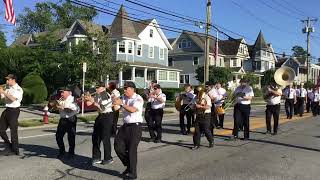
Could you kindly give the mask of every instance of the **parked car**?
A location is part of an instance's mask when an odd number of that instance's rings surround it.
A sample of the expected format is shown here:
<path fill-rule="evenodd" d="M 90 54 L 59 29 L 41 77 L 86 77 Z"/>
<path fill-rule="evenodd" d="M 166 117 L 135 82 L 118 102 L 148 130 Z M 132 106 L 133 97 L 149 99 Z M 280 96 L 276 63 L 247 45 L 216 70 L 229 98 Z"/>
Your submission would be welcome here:
<path fill-rule="evenodd" d="M 51 112 L 58 112 L 58 111 L 55 107 L 54 109 L 54 105 L 53 105 L 55 101 L 59 100 L 61 98 L 61 94 L 59 90 L 55 91 L 52 96 L 50 96 L 48 104 L 49 110 Z M 95 106 L 91 105 L 89 106 L 88 107 L 86 103 L 84 103 L 84 112 L 90 112 L 95 111 L 97 110 Z M 82 110 L 82 100 L 81 96 L 77 95 L 74 96 L 76 102 L 80 109 L 80 113 Z M 90 92 L 93 90 L 87 90 Z"/>

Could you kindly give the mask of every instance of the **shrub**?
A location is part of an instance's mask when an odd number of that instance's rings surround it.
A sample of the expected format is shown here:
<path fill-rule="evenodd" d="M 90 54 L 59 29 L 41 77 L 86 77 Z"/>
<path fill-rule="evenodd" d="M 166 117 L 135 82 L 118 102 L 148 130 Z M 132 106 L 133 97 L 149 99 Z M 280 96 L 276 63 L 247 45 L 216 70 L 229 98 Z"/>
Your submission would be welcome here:
<path fill-rule="evenodd" d="M 22 85 L 21 85 L 24 91 L 23 103 L 26 104 L 28 104 L 41 103 L 45 101 L 48 95 L 47 88 L 44 82 L 40 76 L 32 73 L 33 74 L 29 74 L 23 78 L 22 83 Z"/>
<path fill-rule="evenodd" d="M 258 88 L 253 88 L 255 98 L 256 97 L 262 97 L 263 93 L 262 95 L 262 90 Z"/>

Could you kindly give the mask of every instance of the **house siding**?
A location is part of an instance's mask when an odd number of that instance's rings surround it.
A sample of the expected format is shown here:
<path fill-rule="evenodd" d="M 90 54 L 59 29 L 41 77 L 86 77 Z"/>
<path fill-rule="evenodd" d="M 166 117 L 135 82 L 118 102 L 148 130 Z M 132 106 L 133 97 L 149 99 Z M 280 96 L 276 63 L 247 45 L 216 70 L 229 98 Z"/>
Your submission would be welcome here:
<path fill-rule="evenodd" d="M 180 55 L 178 56 L 171 56 L 170 58 L 174 59 L 173 60 L 173 66 L 171 67 L 177 68 L 181 68 L 183 71 L 182 70 L 181 74 L 187 74 L 194 73 L 198 66 L 203 66 L 204 64 L 204 56 L 200 55 Z M 193 65 L 193 57 L 199 57 L 199 65 Z"/>

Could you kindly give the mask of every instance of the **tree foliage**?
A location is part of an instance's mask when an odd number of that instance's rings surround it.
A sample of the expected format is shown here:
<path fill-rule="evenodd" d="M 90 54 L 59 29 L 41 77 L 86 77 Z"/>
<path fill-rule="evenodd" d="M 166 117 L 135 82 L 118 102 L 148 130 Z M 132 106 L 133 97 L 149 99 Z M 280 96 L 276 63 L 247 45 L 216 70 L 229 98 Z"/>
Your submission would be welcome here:
<path fill-rule="evenodd" d="M 303 47 L 297 45 L 291 48 L 293 49 L 291 49 L 293 52 L 293 56 L 296 57 L 306 57 L 307 53 L 306 49 L 305 51 Z"/>
<path fill-rule="evenodd" d="M 273 80 L 274 82 L 274 76 L 275 70 L 271 69 L 269 70 L 268 70 L 263 73 L 263 77 L 261 79 L 261 85 L 264 86 L 269 85 Z"/>
<path fill-rule="evenodd" d="M 232 72 L 231 69 L 222 67 L 218 67 L 210 66 L 209 69 L 209 81 L 213 83 L 219 81 L 224 84 L 231 80 L 233 76 L 231 72 Z M 203 83 L 204 79 L 204 68 L 203 66 L 199 66 L 196 70 L 196 76 L 195 76 L 197 80 Z"/>
<path fill-rule="evenodd" d="M 46 100 L 46 99 L 48 95 L 47 89 L 45 84 L 41 77 L 39 75 L 32 73 L 29 74 L 23 78 L 21 85 L 24 90 L 24 95 L 23 102 L 26 104 L 37 103 L 41 103 Z"/>
<path fill-rule="evenodd" d="M 6 38 L 4 32 L 0 31 L 0 49 L 8 47 L 6 45 Z"/>
<path fill-rule="evenodd" d="M 35 5 L 35 9 L 33 10 L 29 8 L 25 8 L 22 14 L 18 15 L 17 22 L 16 34 L 18 35 L 27 34 L 35 32 L 40 32 L 47 31 L 58 28 L 69 28 L 76 19 L 88 21 L 92 21 L 97 14 L 96 10 L 92 8 L 88 8 L 74 5 L 68 0 L 62 3 L 44 2 L 40 2 Z"/>

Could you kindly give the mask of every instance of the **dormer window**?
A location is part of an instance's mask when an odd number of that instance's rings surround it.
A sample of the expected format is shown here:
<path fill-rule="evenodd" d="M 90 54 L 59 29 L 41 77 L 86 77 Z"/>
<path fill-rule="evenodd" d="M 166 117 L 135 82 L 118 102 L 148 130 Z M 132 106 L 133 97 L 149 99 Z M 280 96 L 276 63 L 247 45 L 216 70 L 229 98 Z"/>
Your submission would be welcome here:
<path fill-rule="evenodd" d="M 153 29 L 150 29 L 150 36 L 152 39 L 153 35 Z"/>
<path fill-rule="evenodd" d="M 119 43 L 118 52 L 121 53 L 125 53 L 125 41 L 120 41 Z"/>
<path fill-rule="evenodd" d="M 182 39 L 178 45 L 178 48 L 190 48 L 191 46 L 191 41 L 187 41 L 186 39 Z"/>

